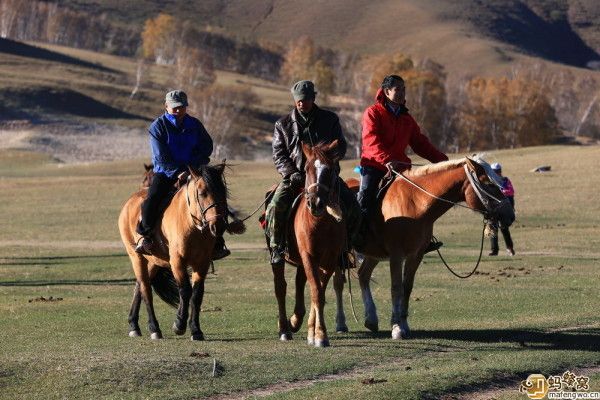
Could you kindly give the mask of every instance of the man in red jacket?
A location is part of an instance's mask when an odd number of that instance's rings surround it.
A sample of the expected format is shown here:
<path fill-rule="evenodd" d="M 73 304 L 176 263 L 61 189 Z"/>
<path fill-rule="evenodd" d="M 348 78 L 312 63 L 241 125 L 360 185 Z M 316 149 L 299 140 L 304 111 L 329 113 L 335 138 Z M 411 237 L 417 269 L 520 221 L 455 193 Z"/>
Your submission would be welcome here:
<path fill-rule="evenodd" d="M 399 172 L 411 168 L 411 160 L 406 156 L 405 151 L 408 145 L 417 154 L 432 162 L 438 162 L 448 160 L 447 156 L 435 148 L 426 136 L 422 134 L 418 124 L 409 113 L 406 105 L 404 80 L 399 75 L 390 75 L 385 77 L 380 88 L 377 93 L 375 104 L 367 108 L 363 114 L 362 127 L 361 180 L 357 198 L 364 216 L 368 217 L 373 211 L 375 207 L 376 196 L 380 181 L 389 169 Z"/>

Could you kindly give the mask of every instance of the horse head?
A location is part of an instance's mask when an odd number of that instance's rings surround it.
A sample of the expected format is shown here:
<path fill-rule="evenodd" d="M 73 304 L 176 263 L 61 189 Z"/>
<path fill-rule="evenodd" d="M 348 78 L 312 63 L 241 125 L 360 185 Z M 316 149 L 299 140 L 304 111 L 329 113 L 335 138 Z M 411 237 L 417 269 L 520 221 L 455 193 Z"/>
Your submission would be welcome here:
<path fill-rule="evenodd" d="M 207 228 L 214 237 L 222 236 L 227 226 L 227 204 L 228 192 L 224 176 L 225 162 L 215 166 L 206 165 L 199 168 L 188 167 L 190 172 L 190 177 L 187 188 L 188 202 L 194 223 L 201 232 Z M 190 203 L 195 203 L 194 207 Z"/>
<path fill-rule="evenodd" d="M 467 157 L 464 167 L 469 183 L 465 191 L 465 199 L 468 205 L 474 208 L 484 210 L 484 214 L 487 219 L 494 219 L 499 221 L 502 225 L 507 227 L 511 225 L 515 218 L 514 209 L 508 200 L 502 193 L 500 179 L 492 170 L 488 163 L 484 160 L 480 158 L 471 158 Z"/>
<path fill-rule="evenodd" d="M 325 210 L 330 201 L 331 197 L 335 191 L 335 185 L 339 172 L 337 164 L 341 157 L 338 151 L 338 140 L 335 140 L 329 144 L 319 143 L 313 147 L 305 143 L 302 145 L 304 154 L 306 158 L 305 171 L 306 175 L 304 193 L 307 205 L 311 213 L 315 216 L 321 216 Z"/>

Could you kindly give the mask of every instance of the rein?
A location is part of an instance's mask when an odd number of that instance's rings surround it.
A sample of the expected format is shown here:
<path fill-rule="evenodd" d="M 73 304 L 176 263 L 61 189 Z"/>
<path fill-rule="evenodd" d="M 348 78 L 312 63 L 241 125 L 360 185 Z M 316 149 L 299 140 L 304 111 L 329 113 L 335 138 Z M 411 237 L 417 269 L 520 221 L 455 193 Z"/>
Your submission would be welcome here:
<path fill-rule="evenodd" d="M 458 206 L 478 212 L 484 215 L 483 228 L 481 238 L 480 251 L 478 259 L 475 266 L 471 272 L 465 275 L 459 275 L 449 266 L 443 257 L 439 249 L 436 250 L 445 267 L 455 276 L 462 279 L 468 278 L 474 274 L 478 268 L 482 257 L 484 241 L 486 220 L 485 217 L 487 212 L 481 210 L 442 198 L 431 193 L 414 182 L 404 175 L 393 170 L 392 171 L 395 175 L 432 197 L 436 199 L 453 205 L 454 206 Z M 489 200 L 485 198 L 483 194 L 496 201 L 500 204 L 502 201 L 493 196 L 480 185 L 478 180 L 470 172 L 466 164 L 464 166 L 465 173 L 473 189 L 478 197 L 487 209 L 491 208 Z M 437 238 L 433 237 L 434 241 L 437 242 Z"/>
<path fill-rule="evenodd" d="M 186 184 L 186 199 L 189 213 L 191 217 L 195 227 L 201 232 L 203 232 L 210 220 L 214 220 L 223 217 L 218 214 L 209 220 L 206 217 L 206 213 L 212 208 L 218 207 L 216 202 L 211 204 L 207 207 L 203 208 L 200 202 L 200 197 L 198 192 L 196 189 L 196 202 L 200 211 L 201 218 L 196 217 L 192 212 L 190 199 L 189 192 L 189 184 L 193 178 L 189 178 Z M 200 220 L 200 224 L 194 222 L 199 220 Z"/>

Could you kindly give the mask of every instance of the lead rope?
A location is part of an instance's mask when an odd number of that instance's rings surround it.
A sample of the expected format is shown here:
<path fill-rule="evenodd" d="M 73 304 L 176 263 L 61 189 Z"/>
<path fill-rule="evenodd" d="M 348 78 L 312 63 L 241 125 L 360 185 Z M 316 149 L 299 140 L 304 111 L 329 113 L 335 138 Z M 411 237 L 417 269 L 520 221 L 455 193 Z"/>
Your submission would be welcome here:
<path fill-rule="evenodd" d="M 486 220 L 484 219 L 481 241 L 479 257 L 476 264 L 474 268 L 471 272 L 466 275 L 460 275 L 453 271 L 453 269 L 447 264 L 440 251 L 439 248 L 436 250 L 440 258 L 447 269 L 455 276 L 462 279 L 468 278 L 474 274 L 478 268 L 481 260 L 483 249 Z M 434 241 L 437 242 L 437 238 L 433 237 Z"/>

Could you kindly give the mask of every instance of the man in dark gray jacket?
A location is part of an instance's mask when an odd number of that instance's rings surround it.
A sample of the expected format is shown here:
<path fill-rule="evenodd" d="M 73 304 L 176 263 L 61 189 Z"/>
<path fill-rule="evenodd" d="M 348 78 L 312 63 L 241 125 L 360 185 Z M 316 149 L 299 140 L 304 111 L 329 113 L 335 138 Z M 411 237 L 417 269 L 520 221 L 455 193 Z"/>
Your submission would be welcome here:
<path fill-rule="evenodd" d="M 302 143 L 313 145 L 320 143 L 330 143 L 338 139 L 338 152 L 343 157 L 346 151 L 347 144 L 342 132 L 338 117 L 335 113 L 319 108 L 315 103 L 316 94 L 313 82 L 304 80 L 294 84 L 291 90 L 296 107 L 287 115 L 278 120 L 275 124 L 273 139 L 272 143 L 274 164 L 283 179 L 282 183 L 277 187 L 272 200 L 266 209 L 267 225 L 267 232 L 270 238 L 271 264 L 276 265 L 283 265 L 283 256 L 285 248 L 287 221 L 293 200 L 303 187 L 305 178 L 304 165 L 305 161 L 302 150 Z M 340 178 L 340 197 L 351 241 L 359 226 L 361 214 L 354 195 L 347 187 Z"/>

